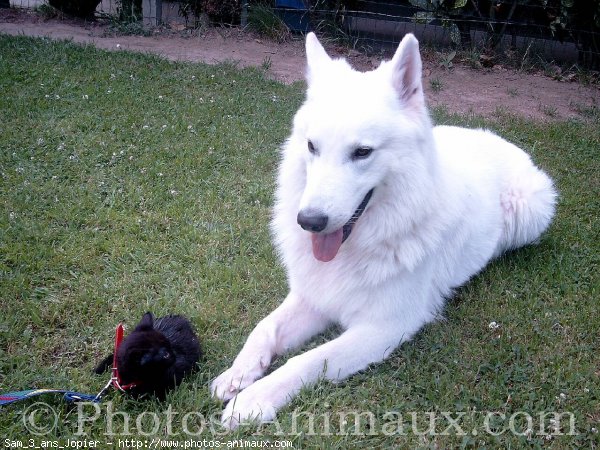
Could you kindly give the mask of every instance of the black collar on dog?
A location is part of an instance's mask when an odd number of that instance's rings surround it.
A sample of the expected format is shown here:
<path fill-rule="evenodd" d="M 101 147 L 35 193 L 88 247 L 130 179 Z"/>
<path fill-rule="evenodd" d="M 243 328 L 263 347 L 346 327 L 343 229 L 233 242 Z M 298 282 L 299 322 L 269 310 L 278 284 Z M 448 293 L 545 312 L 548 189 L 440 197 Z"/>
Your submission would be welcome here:
<path fill-rule="evenodd" d="M 343 236 L 342 243 L 348 238 L 351 232 L 354 225 L 358 219 L 364 211 L 373 193 L 374 188 L 367 193 L 362 201 L 352 216 L 349 220 L 343 227 Z"/>

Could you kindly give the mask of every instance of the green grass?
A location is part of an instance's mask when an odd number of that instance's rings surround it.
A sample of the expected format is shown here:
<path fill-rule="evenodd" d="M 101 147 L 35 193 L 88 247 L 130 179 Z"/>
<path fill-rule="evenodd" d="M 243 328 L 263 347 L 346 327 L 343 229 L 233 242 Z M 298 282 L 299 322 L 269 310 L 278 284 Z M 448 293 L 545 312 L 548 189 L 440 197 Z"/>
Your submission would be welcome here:
<path fill-rule="evenodd" d="M 434 79 L 430 79 L 430 87 L 433 93 L 437 94 L 438 93 L 442 91 L 444 87 L 442 81 L 438 78 L 432 78 Z"/>
<path fill-rule="evenodd" d="M 255 4 L 250 7 L 248 13 L 248 22 L 249 28 L 262 35 L 268 38 L 273 39 L 279 42 L 283 42 L 291 38 L 291 31 L 285 23 L 275 12 L 271 7 L 259 4 Z"/>
<path fill-rule="evenodd" d="M 208 427 L 199 438 L 184 433 L 183 415 L 194 411 L 207 418 L 221 411 L 221 404 L 210 399 L 207 382 L 230 364 L 251 328 L 286 295 L 286 278 L 271 248 L 268 229 L 278 149 L 289 131 L 292 115 L 303 99 L 302 85 L 285 86 L 265 79 L 261 70 L 167 62 L 155 57 L 119 52 L 114 53 L 41 39 L 0 36 L 0 391 L 45 387 L 63 387 L 91 393 L 99 391 L 107 380 L 90 374 L 95 363 L 111 349 L 114 326 L 122 319 L 130 330 L 144 312 L 187 314 L 198 329 L 205 353 L 200 372 L 191 377 L 162 404 L 154 400 L 137 402 L 111 391 L 97 420 L 82 423 L 82 431 L 105 446 L 119 438 L 152 439 L 142 433 L 173 439 L 291 439 L 295 448 L 447 448 L 598 447 L 600 423 L 600 332 L 599 296 L 600 224 L 600 124 L 596 114 L 589 121 L 534 123 L 500 113 L 490 120 L 435 111 L 436 122 L 489 127 L 526 149 L 554 177 L 561 196 L 556 220 L 538 245 L 503 256 L 459 292 L 446 308 L 445 320 L 429 326 L 382 363 L 336 386 L 325 382 L 304 391 L 278 415 L 279 424 L 243 429 L 229 435 L 212 435 Z M 58 424 L 42 438 L 27 431 L 22 417 L 35 400 L 7 406 L 0 413 L 1 442 L 6 448 L 15 441 L 77 438 L 77 407 L 63 402 L 58 396 L 38 397 L 56 411 Z M 538 413 L 546 411 L 574 413 L 576 434 L 548 437 L 539 434 Z M 515 428 L 523 430 L 525 413 L 535 418 L 532 436 L 485 433 L 483 418 L 488 411 L 508 419 L 492 426 L 509 427 L 508 418 L 515 414 Z M 351 411 L 372 412 L 375 428 L 369 429 L 365 418 L 355 430 L 352 416 L 344 423 L 338 414 Z M 110 436 L 108 407 L 131 415 L 130 436 L 117 416 Z M 298 435 L 290 435 L 293 411 L 316 414 L 314 436 L 304 415 L 297 423 Z M 414 412 L 417 430 L 427 430 L 429 412 L 437 414 L 436 435 L 413 433 L 410 412 Z M 456 432 L 441 413 L 450 411 L 466 434 Z M 187 417 L 188 431 L 196 431 L 201 424 L 198 414 Z M 390 423 L 394 413 L 403 415 L 403 434 Z M 177 414 L 168 427 L 165 412 L 169 404 Z M 155 434 L 151 413 L 158 414 L 160 422 Z M 330 416 L 330 435 L 321 436 L 328 429 L 322 419 Z M 41 425 L 49 417 L 33 416 Z M 82 414 L 93 416 L 90 405 Z"/>

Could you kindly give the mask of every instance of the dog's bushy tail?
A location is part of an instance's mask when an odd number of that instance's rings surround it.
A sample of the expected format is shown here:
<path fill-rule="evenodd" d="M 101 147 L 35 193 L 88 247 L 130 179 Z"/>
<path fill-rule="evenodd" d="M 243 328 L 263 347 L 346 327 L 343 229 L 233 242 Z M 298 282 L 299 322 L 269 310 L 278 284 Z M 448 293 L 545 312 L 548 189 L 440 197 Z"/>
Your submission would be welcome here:
<path fill-rule="evenodd" d="M 555 213 L 557 194 L 552 181 L 543 171 L 532 165 L 515 175 L 508 185 L 508 189 L 501 195 L 501 204 L 504 215 L 504 234 L 498 249 L 497 254 L 523 246 L 537 241 L 542 233 L 548 228 Z"/>

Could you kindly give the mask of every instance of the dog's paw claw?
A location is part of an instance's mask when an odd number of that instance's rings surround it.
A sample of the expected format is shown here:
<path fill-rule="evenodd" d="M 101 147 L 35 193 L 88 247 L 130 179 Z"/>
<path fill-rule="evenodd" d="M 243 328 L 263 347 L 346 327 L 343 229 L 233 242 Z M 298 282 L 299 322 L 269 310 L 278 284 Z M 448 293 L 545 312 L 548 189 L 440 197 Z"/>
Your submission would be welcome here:
<path fill-rule="evenodd" d="M 221 374 L 211 383 L 211 392 L 213 397 L 225 401 L 229 401 L 247 387 L 251 385 L 260 375 L 260 373 L 245 372 L 243 375 L 238 373 L 242 371 L 237 370 L 232 367 Z"/>

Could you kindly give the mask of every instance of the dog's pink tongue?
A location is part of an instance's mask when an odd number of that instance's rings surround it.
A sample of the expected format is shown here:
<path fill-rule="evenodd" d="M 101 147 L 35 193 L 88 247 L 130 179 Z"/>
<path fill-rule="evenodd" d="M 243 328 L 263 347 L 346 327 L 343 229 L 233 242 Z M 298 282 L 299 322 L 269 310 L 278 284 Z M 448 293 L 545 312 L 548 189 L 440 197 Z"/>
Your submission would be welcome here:
<path fill-rule="evenodd" d="M 316 259 L 322 262 L 328 262 L 334 259 L 342 243 L 343 237 L 343 229 L 341 228 L 334 232 L 326 234 L 312 234 L 312 244 L 313 254 Z"/>

